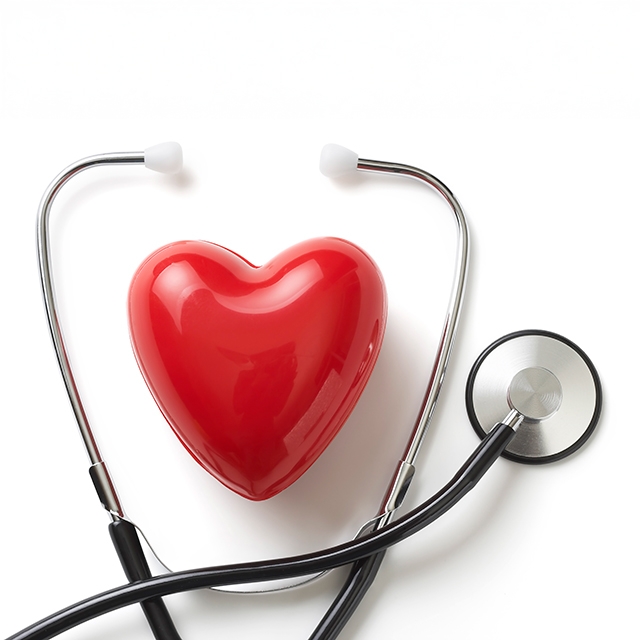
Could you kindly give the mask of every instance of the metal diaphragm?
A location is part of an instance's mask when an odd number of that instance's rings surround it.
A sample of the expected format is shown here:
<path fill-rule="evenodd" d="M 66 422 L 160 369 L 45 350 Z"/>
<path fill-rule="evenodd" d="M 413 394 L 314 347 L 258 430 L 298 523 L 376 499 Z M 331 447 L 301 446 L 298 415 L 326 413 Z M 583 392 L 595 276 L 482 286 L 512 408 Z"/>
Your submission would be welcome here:
<path fill-rule="evenodd" d="M 579 347 L 560 335 L 545 331 L 529 330 L 509 334 L 492 343 L 476 360 L 469 375 L 466 390 L 466 406 L 471 423 L 480 437 L 484 437 L 497 422 L 501 422 L 514 409 L 526 416 L 515 436 L 503 454 L 506 458 L 523 463 L 538 464 L 556 461 L 573 453 L 585 443 L 593 432 L 599 419 L 602 403 L 602 390 L 597 372 L 591 361 Z"/>

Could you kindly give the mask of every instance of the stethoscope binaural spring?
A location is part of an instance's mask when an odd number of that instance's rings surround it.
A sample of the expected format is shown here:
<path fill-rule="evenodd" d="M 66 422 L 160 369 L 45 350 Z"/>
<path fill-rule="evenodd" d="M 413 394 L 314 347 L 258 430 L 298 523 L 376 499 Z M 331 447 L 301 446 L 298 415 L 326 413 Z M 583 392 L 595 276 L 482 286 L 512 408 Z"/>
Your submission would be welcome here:
<path fill-rule="evenodd" d="M 177 143 L 165 143 L 142 152 L 103 154 L 80 160 L 63 171 L 49 186 L 42 199 L 38 214 L 38 254 L 45 305 L 53 342 L 67 390 L 90 462 L 90 474 L 100 500 L 111 516 L 110 533 L 130 584 L 78 603 L 11 637 L 15 640 L 50 638 L 93 617 L 139 601 L 157 639 L 180 638 L 161 597 L 182 591 L 312 576 L 346 564 L 354 565 L 340 594 L 311 637 L 317 640 L 337 637 L 372 582 L 388 547 L 408 537 L 442 515 L 467 493 L 501 454 L 522 461 L 549 462 L 577 450 L 593 432 L 600 413 L 602 393 L 597 373 L 588 358 L 576 345 L 554 333 L 533 331 L 511 334 L 493 344 L 474 364 L 467 387 L 467 407 L 473 426 L 483 439 L 478 447 L 448 485 L 424 503 L 395 521 L 396 510 L 401 506 L 415 472 L 414 465 L 432 417 L 445 376 L 459 320 L 468 267 L 469 237 L 465 214 L 452 192 L 432 174 L 407 165 L 360 159 L 354 153 L 332 144 L 323 149 L 320 166 L 322 173 L 334 177 L 353 170 L 401 175 L 419 180 L 439 192 L 452 210 L 457 230 L 456 264 L 448 307 L 430 379 L 408 443 L 385 494 L 378 514 L 362 527 L 353 541 L 316 553 L 291 558 L 151 576 L 135 525 L 127 518 L 93 432 L 77 388 L 58 315 L 52 275 L 49 233 L 50 210 L 58 192 L 72 177 L 89 168 L 114 164 L 141 164 L 158 171 L 172 173 L 180 169 L 183 155 Z M 546 456 L 549 442 L 557 435 L 558 425 L 568 415 L 571 421 L 570 435 L 553 442 L 554 452 Z M 507 363 L 494 384 L 487 373 Z M 561 371 L 557 376 L 552 369 L 559 366 Z M 550 421 L 554 423 L 551 432 L 546 428 Z M 528 348 L 528 357 L 520 355 Z M 509 452 L 516 445 L 517 454 Z"/>

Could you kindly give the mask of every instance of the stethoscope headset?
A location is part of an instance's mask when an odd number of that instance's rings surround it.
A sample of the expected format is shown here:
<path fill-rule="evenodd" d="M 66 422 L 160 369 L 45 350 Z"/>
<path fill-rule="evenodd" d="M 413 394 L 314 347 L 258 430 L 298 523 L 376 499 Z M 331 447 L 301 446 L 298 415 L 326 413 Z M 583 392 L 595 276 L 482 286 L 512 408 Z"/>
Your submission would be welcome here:
<path fill-rule="evenodd" d="M 449 361 L 461 311 L 467 273 L 469 236 L 465 215 L 456 197 L 440 180 L 420 169 L 402 164 L 361 159 L 354 153 L 336 145 L 327 145 L 321 154 L 320 170 L 330 178 L 356 171 L 393 174 L 414 178 L 439 192 L 451 209 L 457 229 L 456 261 L 449 303 L 429 382 L 412 433 L 376 516 L 364 525 L 352 541 L 313 553 L 292 557 L 176 572 L 152 576 L 141 543 L 142 532 L 127 517 L 92 430 L 76 384 L 59 319 L 52 276 L 49 223 L 52 205 L 60 189 L 77 174 L 92 167 L 115 165 L 142 165 L 162 173 L 177 173 L 182 167 L 182 150 L 176 143 L 164 143 L 140 152 L 100 154 L 79 160 L 57 176 L 44 193 L 38 211 L 37 234 L 38 258 L 47 317 L 61 372 L 90 462 L 90 475 L 102 504 L 111 517 L 110 534 L 129 583 L 87 599 L 51 615 L 12 636 L 9 640 L 45 640 L 115 609 L 139 602 L 157 640 L 176 640 L 180 638 L 162 598 L 175 593 L 206 588 L 220 588 L 297 578 L 306 582 L 336 567 L 352 565 L 345 584 L 310 638 L 326 640 L 336 638 L 368 590 L 389 547 L 418 532 L 444 514 L 469 492 L 499 457 L 534 465 L 560 460 L 579 449 L 593 433 L 601 412 L 602 391 L 598 375 L 588 356 L 574 343 L 552 332 L 531 330 L 512 333 L 494 342 L 476 359 L 466 385 L 466 408 L 471 422 L 482 441 L 447 485 L 423 503 L 395 520 L 414 475 L 416 459 L 433 415 Z"/>

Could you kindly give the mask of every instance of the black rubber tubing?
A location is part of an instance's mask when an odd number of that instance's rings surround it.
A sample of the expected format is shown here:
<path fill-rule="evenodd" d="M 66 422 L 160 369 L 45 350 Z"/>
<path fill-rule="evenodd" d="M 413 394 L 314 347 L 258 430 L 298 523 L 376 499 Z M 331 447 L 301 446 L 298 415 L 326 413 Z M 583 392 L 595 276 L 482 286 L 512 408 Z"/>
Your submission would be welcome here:
<path fill-rule="evenodd" d="M 308 640 L 335 640 L 355 612 L 362 600 L 373 583 L 387 551 L 383 550 L 369 557 L 359 560 L 353 564 L 345 583 L 323 618 Z"/>
<path fill-rule="evenodd" d="M 444 514 L 472 489 L 500 455 L 516 433 L 509 426 L 499 423 L 489 433 L 448 484 L 422 504 L 385 528 L 361 538 L 317 552 L 293 557 L 169 573 L 129 584 L 101 593 L 63 609 L 11 636 L 6 640 L 46 640 L 100 615 L 146 600 L 203 588 L 283 579 L 318 573 L 354 562 L 378 553 L 416 533 Z"/>
<path fill-rule="evenodd" d="M 152 575 L 145 557 L 135 526 L 126 520 L 119 520 L 109 524 L 109 532 L 114 546 L 126 576 L 130 583 L 150 578 Z M 161 598 L 141 601 L 140 605 L 156 640 L 181 640 L 180 636 L 165 604 Z"/>

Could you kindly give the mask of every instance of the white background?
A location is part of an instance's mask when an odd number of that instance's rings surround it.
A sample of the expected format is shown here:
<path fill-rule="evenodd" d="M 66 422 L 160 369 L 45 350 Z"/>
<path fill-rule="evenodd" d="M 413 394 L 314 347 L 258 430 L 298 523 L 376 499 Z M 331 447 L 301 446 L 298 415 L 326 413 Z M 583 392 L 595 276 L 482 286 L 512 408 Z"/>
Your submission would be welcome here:
<path fill-rule="evenodd" d="M 591 442 L 571 459 L 537 469 L 500 460 L 474 492 L 436 524 L 391 551 L 365 601 L 341 636 L 347 640 L 399 637 L 468 638 L 637 638 L 637 450 L 637 334 L 640 5 L 635 2 L 396 1 L 265 1 L 0 1 L 1 181 L 0 247 L 2 445 L 0 449 L 1 542 L 0 638 L 77 600 L 125 582 L 107 534 L 108 517 L 96 500 L 49 339 L 39 292 L 33 224 L 40 194 L 58 171 L 80 157 L 105 151 L 137 150 L 169 138 L 183 143 L 186 173 L 174 179 L 130 167 L 86 172 L 60 194 L 53 211 L 54 262 L 62 314 L 89 413 L 128 510 L 172 567 L 184 568 L 309 551 L 345 540 L 374 512 L 410 430 L 434 352 L 448 293 L 454 235 L 447 207 L 433 194 L 415 183 L 372 178 L 331 184 L 316 171 L 319 149 L 330 140 L 351 147 L 365 157 L 414 164 L 439 176 L 460 198 L 470 218 L 473 250 L 468 293 L 455 354 L 408 502 L 413 506 L 445 484 L 477 442 L 463 409 L 465 374 L 484 346 L 509 331 L 536 327 L 562 333 L 585 349 L 600 371 L 605 394 L 603 418 Z M 228 492 L 193 464 L 169 431 L 139 376 L 128 342 L 125 306 L 129 280 L 143 257 L 166 242 L 188 238 L 215 240 L 259 264 L 297 241 L 320 235 L 339 235 L 360 244 L 381 265 L 389 292 L 389 325 L 379 363 L 352 418 L 315 466 L 295 485 L 267 503 L 251 504 Z M 340 573 L 306 589 L 266 597 L 196 593 L 167 599 L 184 640 L 215 637 L 299 639 L 309 635 L 340 585 Z M 138 606 L 90 622 L 65 638 L 150 638 Z"/>

